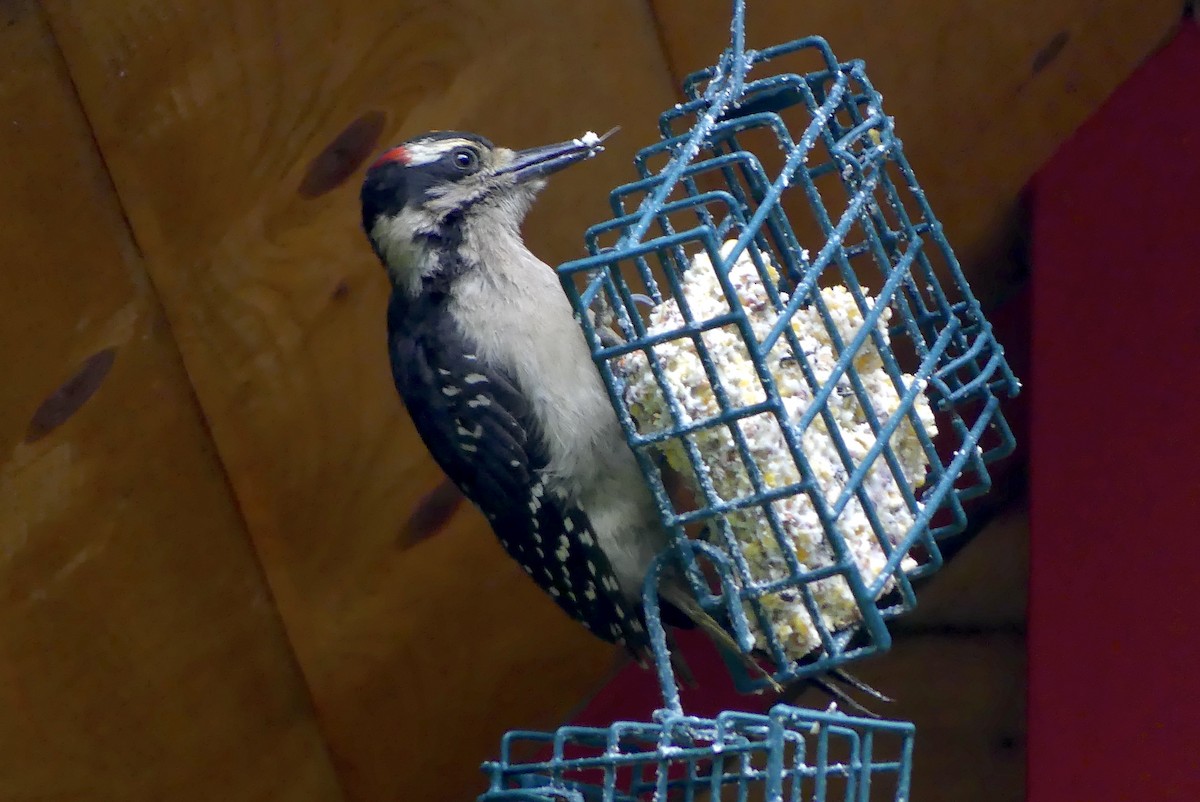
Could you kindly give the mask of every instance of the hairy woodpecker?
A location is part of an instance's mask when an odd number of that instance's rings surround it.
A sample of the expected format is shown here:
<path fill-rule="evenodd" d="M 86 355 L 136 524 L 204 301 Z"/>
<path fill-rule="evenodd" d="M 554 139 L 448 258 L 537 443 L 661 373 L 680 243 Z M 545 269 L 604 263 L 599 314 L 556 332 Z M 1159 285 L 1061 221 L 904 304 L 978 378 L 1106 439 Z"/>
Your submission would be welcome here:
<path fill-rule="evenodd" d="M 444 472 L 485 515 L 503 547 L 559 606 L 600 638 L 623 645 L 641 662 L 648 658 L 648 639 L 640 606 L 642 579 L 652 559 L 669 544 L 653 501 L 623 434 L 569 303 L 553 270 L 528 250 L 519 232 L 523 219 L 550 174 L 601 151 L 602 138 L 593 136 L 515 152 L 469 132 L 436 132 L 419 136 L 385 152 L 368 170 L 361 193 L 362 224 L 393 285 L 387 318 L 389 350 L 395 384 L 425 445 Z M 664 597 L 664 614 L 676 626 L 698 617 L 698 609 L 679 614 L 687 600 Z"/>
<path fill-rule="evenodd" d="M 643 665 L 651 658 L 641 603 L 642 582 L 651 561 L 669 544 L 655 504 L 613 410 L 581 330 L 554 271 L 526 248 L 519 228 L 548 175 L 596 155 L 605 137 L 591 135 L 553 145 L 513 151 L 470 132 L 444 131 L 420 135 L 386 151 L 368 169 L 361 191 L 362 225 L 393 286 L 387 313 L 388 345 L 395 385 L 427 450 L 450 479 L 486 517 L 504 549 L 563 610 L 603 640 L 622 645 Z M 668 574 L 660 587 L 664 621 L 676 627 L 699 626 L 723 649 L 741 657 L 754 672 L 764 671 L 740 650 L 730 635 L 696 603 L 681 580 Z M 862 709 L 839 690 L 814 679 L 825 691 Z"/>

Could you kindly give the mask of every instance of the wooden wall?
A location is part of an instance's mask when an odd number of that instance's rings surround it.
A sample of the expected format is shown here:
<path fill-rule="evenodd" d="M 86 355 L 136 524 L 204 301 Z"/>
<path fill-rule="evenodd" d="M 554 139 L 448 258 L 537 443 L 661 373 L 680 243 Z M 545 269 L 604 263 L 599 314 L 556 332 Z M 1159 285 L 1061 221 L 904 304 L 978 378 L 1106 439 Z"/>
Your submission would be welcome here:
<path fill-rule="evenodd" d="M 556 180 L 528 222 L 530 242 L 552 264 L 579 254 L 585 225 L 603 219 L 607 189 L 630 176 L 629 156 L 653 138 L 656 114 L 675 101 L 675 77 L 711 62 L 726 35 L 726 0 L 421 0 L 294 3 L 230 0 L 0 0 L 0 346 L 0 800 L 217 799 L 471 799 L 481 785 L 476 769 L 507 728 L 554 725 L 608 674 L 614 655 L 564 619 L 499 552 L 475 511 L 448 506 L 415 528 L 409 519 L 441 484 L 391 389 L 381 328 L 386 285 L 357 228 L 356 196 L 363 160 L 388 142 L 431 128 L 469 128 L 518 147 L 622 125 L 607 155 Z M 751 45 L 821 32 L 843 57 L 865 56 L 921 178 L 986 300 L 1000 296 L 1015 280 L 997 247 L 1008 235 L 1017 192 L 1034 169 L 1176 23 L 1179 0 L 1082 0 L 852 4 L 750 0 Z"/>

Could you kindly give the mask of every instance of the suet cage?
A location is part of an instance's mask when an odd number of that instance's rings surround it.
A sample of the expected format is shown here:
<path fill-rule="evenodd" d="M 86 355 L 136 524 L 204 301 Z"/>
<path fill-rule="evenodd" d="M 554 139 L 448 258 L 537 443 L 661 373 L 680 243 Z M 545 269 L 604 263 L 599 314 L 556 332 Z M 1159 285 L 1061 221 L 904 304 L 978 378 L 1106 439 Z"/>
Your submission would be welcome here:
<path fill-rule="evenodd" d="M 703 607 L 730 626 L 745 653 L 768 656 L 778 682 L 808 677 L 891 646 L 886 620 L 914 606 L 913 581 L 936 570 L 942 562 L 938 541 L 965 528 L 964 502 L 990 488 L 988 465 L 1015 448 L 999 402 L 1020 388 L 902 151 L 902 146 L 861 61 L 838 62 L 823 38 L 811 37 L 757 51 L 745 49 L 745 1 L 735 0 L 730 44 L 716 66 L 693 74 L 683 84 L 686 100 L 660 115 L 660 139 L 634 158 L 639 179 L 611 191 L 612 218 L 586 232 L 588 256 L 559 266 L 560 274 L 628 439 L 673 539 L 673 556 Z M 785 469 L 768 476 L 748 429 L 769 418 Z M 732 338 L 754 390 L 749 395 L 730 384 L 728 356 L 715 353 L 716 337 Z M 642 367 L 643 389 L 663 402 L 658 422 L 650 426 L 631 391 L 630 360 Z M 705 271 L 719 311 L 705 317 L 687 292 Z M 786 600 L 809 642 L 798 654 L 796 629 L 781 625 L 779 599 Z M 807 553 L 796 547 L 795 515 L 807 516 L 813 544 Z M 739 689 L 752 690 L 767 683 L 727 660 Z M 818 465 L 808 438 L 819 432 L 829 458 Z M 670 372 L 689 358 L 694 369 L 686 387 Z M 687 476 L 691 498 L 672 489 L 671 474 Z M 826 607 L 832 589 L 844 612 L 831 617 Z M 733 490 L 719 481 L 720 470 L 742 483 Z M 701 394 L 708 406 L 688 406 L 688 392 Z M 748 519 L 761 542 L 757 547 L 745 532 Z M 879 499 L 883 485 L 890 494 L 887 510 Z M 605 321 L 620 337 L 604 336 Z"/>
<path fill-rule="evenodd" d="M 483 766 L 490 780 L 490 789 L 479 797 L 480 802 L 631 802 L 651 799 L 681 802 L 775 800 L 823 802 L 837 800 L 906 800 L 911 768 L 913 725 L 906 723 L 853 718 L 836 712 L 816 712 L 778 704 L 766 714 L 725 712 L 712 719 L 665 713 L 652 723 L 618 722 L 607 728 L 563 727 L 553 733 L 511 732 L 505 736 L 499 760 Z M 543 751 L 544 755 L 525 761 L 511 757 L 515 751 Z"/>
<path fill-rule="evenodd" d="M 712 719 L 684 714 L 659 613 L 656 587 L 665 563 L 661 556 L 648 573 L 643 594 L 652 652 L 665 703 L 650 722 L 616 722 L 607 728 L 565 726 L 552 733 L 513 730 L 504 736 L 498 760 L 483 764 L 490 786 L 478 802 L 753 802 L 822 802 L 908 799 L 915 727 L 910 723 L 848 716 L 833 708 L 816 712 L 779 703 L 764 715 L 726 710 Z"/>

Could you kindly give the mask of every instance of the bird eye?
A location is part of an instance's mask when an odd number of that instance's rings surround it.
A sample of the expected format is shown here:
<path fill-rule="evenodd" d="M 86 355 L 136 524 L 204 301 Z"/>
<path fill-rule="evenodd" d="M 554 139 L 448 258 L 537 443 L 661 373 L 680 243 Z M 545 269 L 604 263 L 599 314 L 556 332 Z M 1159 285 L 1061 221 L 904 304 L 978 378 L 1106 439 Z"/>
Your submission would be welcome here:
<path fill-rule="evenodd" d="M 456 168 L 463 172 L 469 172 L 474 170 L 478 167 L 479 157 L 475 150 L 464 147 L 455 150 L 452 154 L 452 161 Z"/>

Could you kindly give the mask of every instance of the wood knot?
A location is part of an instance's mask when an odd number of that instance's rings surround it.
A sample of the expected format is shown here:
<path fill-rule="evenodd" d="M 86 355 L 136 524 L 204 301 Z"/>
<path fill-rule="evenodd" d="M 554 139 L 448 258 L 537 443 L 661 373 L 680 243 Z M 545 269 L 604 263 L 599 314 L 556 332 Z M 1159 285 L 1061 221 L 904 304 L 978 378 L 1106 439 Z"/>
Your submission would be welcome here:
<path fill-rule="evenodd" d="M 374 110 L 365 113 L 353 121 L 334 138 L 312 161 L 298 189 L 298 193 L 302 198 L 312 199 L 333 190 L 355 173 L 371 153 L 375 150 L 386 123 L 386 113 Z"/>
<path fill-rule="evenodd" d="M 109 373 L 115 360 L 116 347 L 109 347 L 95 353 L 88 357 L 74 374 L 44 400 L 32 416 L 23 442 L 29 444 L 38 441 L 67 421 L 94 395 Z"/>
<path fill-rule="evenodd" d="M 447 478 L 421 498 L 410 515 L 398 539 L 401 548 L 407 548 L 437 534 L 446 526 L 465 499 L 455 485 Z"/>
<path fill-rule="evenodd" d="M 1064 30 L 1058 32 L 1035 56 L 1032 63 L 1032 74 L 1037 75 L 1057 59 L 1062 52 L 1069 40 L 1069 33 Z"/>

